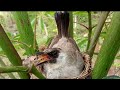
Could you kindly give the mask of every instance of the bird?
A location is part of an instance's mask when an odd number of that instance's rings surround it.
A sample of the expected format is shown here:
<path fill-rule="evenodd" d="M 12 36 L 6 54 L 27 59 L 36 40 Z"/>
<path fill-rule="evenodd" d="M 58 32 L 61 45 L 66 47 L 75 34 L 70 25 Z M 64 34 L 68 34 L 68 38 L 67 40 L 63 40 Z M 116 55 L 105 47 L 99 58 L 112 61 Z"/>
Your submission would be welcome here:
<path fill-rule="evenodd" d="M 56 23 L 58 32 L 57 34 L 48 46 L 48 47 L 43 50 L 42 52 L 38 52 L 36 55 L 37 58 L 36 59 L 34 64 L 38 67 L 44 76 L 48 79 L 73 79 L 80 76 L 81 73 L 81 77 L 87 75 L 86 72 L 89 71 L 90 63 L 88 66 L 84 65 L 86 64 L 85 59 L 82 54 L 81 54 L 80 50 L 77 45 L 75 41 L 69 34 L 69 23 L 70 19 L 69 16 L 69 12 L 67 11 L 56 11 L 54 16 L 55 18 Z M 89 60 L 90 59 L 86 59 L 88 62 Z M 88 69 L 84 68 L 86 67 L 88 67 Z"/>

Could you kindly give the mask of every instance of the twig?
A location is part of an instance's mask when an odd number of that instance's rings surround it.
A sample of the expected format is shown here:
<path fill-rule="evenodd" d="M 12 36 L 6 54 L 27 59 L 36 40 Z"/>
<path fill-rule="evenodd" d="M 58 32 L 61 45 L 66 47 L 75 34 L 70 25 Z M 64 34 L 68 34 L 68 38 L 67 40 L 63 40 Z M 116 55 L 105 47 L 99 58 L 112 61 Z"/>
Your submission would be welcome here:
<path fill-rule="evenodd" d="M 88 30 L 89 28 L 83 24 L 76 22 L 74 22 L 72 23 L 76 23 L 82 26 Z"/>
<path fill-rule="evenodd" d="M 89 48 L 91 40 L 92 28 L 92 22 L 91 17 L 91 13 L 92 12 L 88 11 L 88 22 L 89 24 L 88 33 L 89 31 L 88 36 L 88 42 L 86 50 L 86 52 Z"/>
<path fill-rule="evenodd" d="M 106 19 L 109 13 L 109 11 L 105 11 L 107 12 L 102 12 L 101 16 L 99 20 L 98 24 L 93 37 L 91 41 L 90 46 L 88 50 L 88 55 L 89 53 L 90 57 L 92 57 L 94 52 L 95 47 L 98 40 L 101 32 Z"/>
<path fill-rule="evenodd" d="M 92 29 L 97 26 L 97 24 L 93 26 L 92 25 Z"/>
<path fill-rule="evenodd" d="M 21 66 L 6 66 L 4 67 L 0 67 L 0 73 L 4 73 L 17 72 L 26 72 L 30 69 L 29 68 Z"/>
<path fill-rule="evenodd" d="M 34 74 L 34 75 L 40 79 L 45 79 L 43 75 L 42 77 L 42 74 L 37 70 L 35 66 L 32 66 L 32 67 L 31 71 L 28 67 L 22 66 L 7 66 L 3 67 L 0 67 L 0 73 L 5 73 L 18 72 L 28 72 L 29 74 L 29 72 Z"/>
<path fill-rule="evenodd" d="M 85 25 L 81 23 L 75 22 L 72 23 L 76 23 L 82 26 L 88 30 L 90 29 Z M 92 25 L 92 29 L 97 26 L 97 24 L 93 26 Z"/>
<path fill-rule="evenodd" d="M 35 21 L 34 32 L 34 38 L 33 47 L 35 51 L 36 48 L 36 32 L 37 20 L 37 13 L 36 15 Z"/>
<path fill-rule="evenodd" d="M 12 79 L 16 79 L 14 75 L 12 73 L 8 73 L 8 76 Z M 6 65 L 2 59 L 0 57 L 0 65 L 2 66 L 6 66 Z"/>
<path fill-rule="evenodd" d="M 26 43 L 16 40 L 11 40 L 12 42 L 16 42 L 24 45 L 30 48 L 31 46 L 32 45 L 27 45 Z"/>
<path fill-rule="evenodd" d="M 43 73 L 41 73 L 37 70 L 35 66 L 33 66 L 31 70 L 31 74 L 32 73 L 37 77 L 40 79 L 45 79 L 45 77 L 41 74 Z"/>

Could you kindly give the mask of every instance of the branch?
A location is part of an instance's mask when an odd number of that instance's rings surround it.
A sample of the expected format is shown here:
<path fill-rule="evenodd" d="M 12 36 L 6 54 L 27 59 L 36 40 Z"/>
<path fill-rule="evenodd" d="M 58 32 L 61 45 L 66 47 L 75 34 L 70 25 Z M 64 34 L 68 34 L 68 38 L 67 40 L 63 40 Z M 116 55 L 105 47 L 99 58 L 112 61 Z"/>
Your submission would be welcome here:
<path fill-rule="evenodd" d="M 31 69 L 27 67 L 23 66 L 6 66 L 4 67 L 0 67 L 0 73 L 5 73 L 18 72 L 24 72 L 28 73 L 26 72 L 30 73 L 29 72 L 33 74 L 40 79 L 45 79 L 45 77 L 37 70 L 35 66 L 31 66 L 33 67 Z"/>
<path fill-rule="evenodd" d="M 12 73 L 8 73 L 8 76 L 12 79 L 16 79 L 14 75 Z M 2 66 L 6 66 L 6 65 L 2 59 L 0 57 L 0 65 Z"/>
<path fill-rule="evenodd" d="M 4 67 L 0 67 L 0 73 L 5 73 L 18 72 L 25 72 L 29 71 L 29 68 L 21 66 L 6 66 Z"/>
<path fill-rule="evenodd" d="M 91 41 L 90 46 L 88 50 L 88 54 L 90 55 L 91 58 L 93 56 L 94 50 L 98 40 L 103 27 L 106 19 L 109 13 L 109 11 L 105 11 L 107 12 L 102 12 L 101 16 L 99 20 L 98 24 L 93 37 Z"/>
<path fill-rule="evenodd" d="M 34 75 L 40 79 L 45 79 L 45 78 L 42 74 L 42 73 L 37 70 L 35 66 L 33 66 L 30 72 L 34 74 Z"/>
<path fill-rule="evenodd" d="M 16 42 L 26 46 L 26 47 L 30 48 L 31 46 L 32 45 L 27 45 L 26 43 L 16 40 L 11 40 L 12 42 Z"/>
<path fill-rule="evenodd" d="M 92 12 L 88 11 L 88 21 L 89 25 L 88 32 L 89 30 L 88 37 L 88 42 L 86 50 L 86 52 L 89 48 L 91 40 L 92 28 L 92 22 L 91 17 L 91 13 Z"/>
<path fill-rule="evenodd" d="M 76 22 L 74 22 L 72 23 L 76 23 L 82 26 L 88 30 L 89 28 L 83 24 Z"/>

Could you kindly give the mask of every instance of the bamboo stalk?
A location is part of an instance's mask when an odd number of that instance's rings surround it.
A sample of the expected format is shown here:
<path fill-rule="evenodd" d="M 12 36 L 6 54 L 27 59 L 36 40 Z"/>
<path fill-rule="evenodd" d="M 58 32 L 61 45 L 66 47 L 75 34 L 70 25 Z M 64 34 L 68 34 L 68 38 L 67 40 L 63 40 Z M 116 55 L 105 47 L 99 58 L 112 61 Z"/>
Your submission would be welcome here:
<path fill-rule="evenodd" d="M 5 32 L 2 26 L 1 25 L 0 23 L 0 45 L 5 53 L 9 59 L 9 60 L 13 65 L 18 66 L 22 65 L 22 62 L 20 57 L 12 44 Z M 25 73 L 18 73 L 21 79 L 22 78 L 29 78 L 27 74 Z"/>
<path fill-rule="evenodd" d="M 12 73 L 8 73 L 8 76 L 12 79 L 16 79 L 14 75 Z M 2 59 L 0 57 L 0 62 L 1 66 L 6 66 Z"/>
<path fill-rule="evenodd" d="M 45 79 L 45 77 L 41 74 L 43 73 L 41 73 L 37 70 L 35 66 L 33 66 L 31 70 L 31 71 L 34 75 L 40 79 Z"/>
<path fill-rule="evenodd" d="M 101 32 L 106 19 L 109 13 L 109 11 L 104 12 L 106 11 L 102 12 L 102 13 L 97 26 L 95 32 L 91 41 L 90 46 L 88 50 L 88 55 L 89 53 L 90 57 L 92 57 L 95 49 L 95 47 L 99 38 Z"/>
<path fill-rule="evenodd" d="M 29 68 L 21 66 L 6 66 L 4 67 L 0 67 L 0 73 L 4 73 L 17 72 L 25 72 L 29 71 Z"/>
<path fill-rule="evenodd" d="M 92 22 L 91 17 L 91 13 L 92 12 L 88 11 L 88 22 L 89 24 L 88 33 L 89 31 L 88 36 L 88 42 L 87 46 L 86 51 L 88 50 L 90 45 L 92 32 Z"/>
<path fill-rule="evenodd" d="M 100 79 L 106 76 L 111 66 L 118 51 L 120 47 L 120 22 L 119 24 L 120 20 L 120 12 L 114 12 L 112 20 L 109 28 L 107 32 L 107 34 L 104 41 L 102 46 L 98 55 L 97 60 L 94 67 L 92 75 L 93 80 L 94 79 Z"/>
<path fill-rule="evenodd" d="M 45 77 L 37 70 L 35 66 L 33 66 L 32 65 L 31 70 L 27 67 L 23 66 L 6 66 L 4 67 L 0 67 L 0 73 L 5 73 L 18 72 L 25 72 L 29 73 L 29 72 L 33 74 L 40 79 L 45 79 Z"/>

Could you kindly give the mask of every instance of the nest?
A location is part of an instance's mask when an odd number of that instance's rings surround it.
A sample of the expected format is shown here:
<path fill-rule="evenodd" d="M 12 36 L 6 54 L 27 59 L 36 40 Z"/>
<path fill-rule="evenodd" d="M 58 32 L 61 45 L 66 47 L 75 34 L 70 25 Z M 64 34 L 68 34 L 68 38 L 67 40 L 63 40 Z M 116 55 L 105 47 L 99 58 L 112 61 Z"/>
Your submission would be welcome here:
<path fill-rule="evenodd" d="M 81 74 L 77 77 L 70 78 L 73 79 L 91 79 L 91 70 L 92 72 L 91 67 L 91 59 L 88 54 L 84 53 L 83 55 L 82 53 L 84 61 L 85 65 L 85 66 Z M 35 61 L 37 59 L 36 56 L 32 56 L 28 57 L 28 58 L 23 60 L 23 65 L 28 67 L 31 68 L 33 64 L 35 65 L 38 70 L 39 71 L 41 72 L 41 68 L 37 66 L 36 66 Z M 30 75 L 31 79 L 39 79 L 37 78 L 36 78 L 31 72 Z"/>

